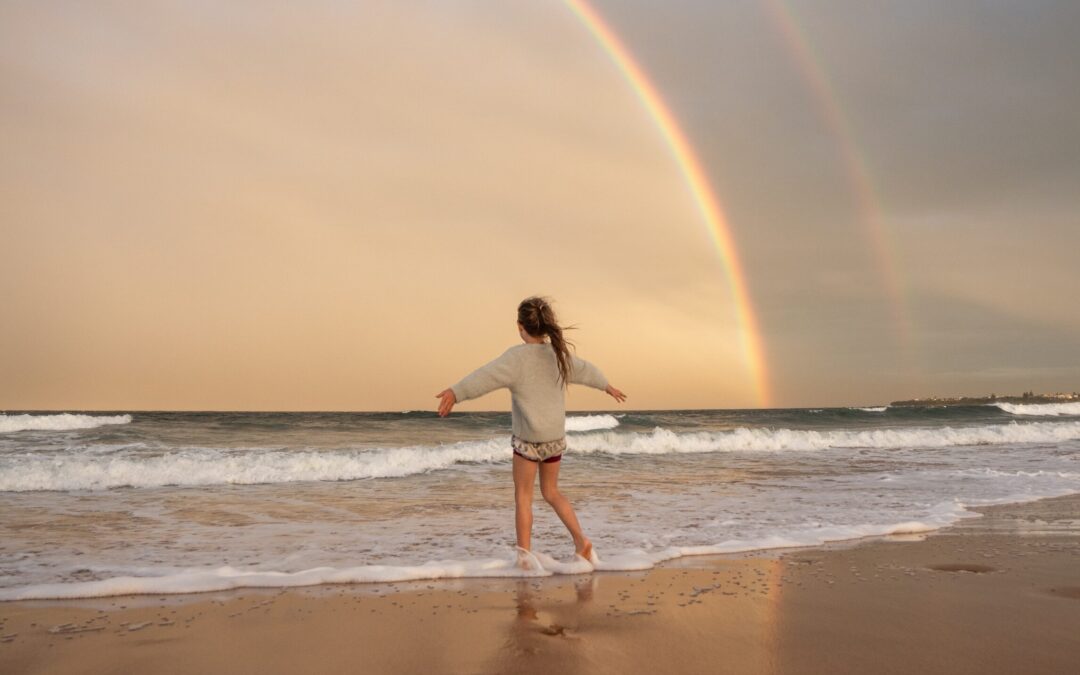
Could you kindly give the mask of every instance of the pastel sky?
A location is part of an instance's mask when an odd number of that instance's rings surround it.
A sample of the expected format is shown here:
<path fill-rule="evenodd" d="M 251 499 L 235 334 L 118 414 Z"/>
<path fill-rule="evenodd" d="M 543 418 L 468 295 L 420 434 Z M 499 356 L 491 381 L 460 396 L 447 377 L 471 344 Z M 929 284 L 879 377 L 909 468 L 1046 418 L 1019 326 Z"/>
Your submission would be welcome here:
<path fill-rule="evenodd" d="M 3 2 L 0 10 L 0 409 L 355 410 L 435 409 L 434 394 L 518 341 L 514 309 L 529 294 L 549 294 L 579 351 L 628 394 L 627 409 L 757 407 L 725 268 L 670 149 L 626 79 L 577 17 L 562 2 L 147 2 Z M 912 396 L 1080 389 L 1080 265 L 1080 5 L 1074 2 L 685 1 L 605 0 L 592 3 L 649 75 L 686 133 L 724 207 L 760 325 L 773 407 L 872 404 Z M 599 392 L 578 387 L 567 398 L 571 409 L 610 409 L 617 404 Z M 509 409 L 503 392 L 462 405 L 463 410 Z"/>

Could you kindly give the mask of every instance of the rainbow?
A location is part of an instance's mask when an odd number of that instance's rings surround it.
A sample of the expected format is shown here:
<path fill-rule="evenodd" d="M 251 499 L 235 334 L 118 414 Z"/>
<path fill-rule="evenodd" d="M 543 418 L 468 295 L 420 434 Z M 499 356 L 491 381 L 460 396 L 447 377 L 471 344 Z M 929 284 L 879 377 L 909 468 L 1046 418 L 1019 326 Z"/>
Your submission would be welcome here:
<path fill-rule="evenodd" d="M 855 198 L 857 212 L 874 255 L 884 291 L 891 302 L 892 322 L 896 327 L 901 349 L 911 349 L 912 326 L 904 289 L 893 255 L 894 245 L 891 235 L 884 223 L 880 199 L 872 181 L 867 163 L 854 141 L 855 135 L 851 124 L 839 104 L 840 99 L 799 25 L 795 12 L 781 0 L 762 0 L 769 16 L 783 40 L 797 69 L 810 91 L 821 117 L 838 146 L 841 159 Z"/>
<path fill-rule="evenodd" d="M 749 295 L 742 266 L 739 260 L 730 227 L 717 197 L 710 186 L 708 178 L 679 124 L 648 77 L 616 35 L 595 10 L 582 0 L 564 0 L 566 4 L 602 47 L 634 90 L 670 148 L 706 224 L 719 255 L 734 301 L 737 319 L 740 329 L 743 355 L 759 406 L 768 407 L 771 395 L 761 332 Z"/>

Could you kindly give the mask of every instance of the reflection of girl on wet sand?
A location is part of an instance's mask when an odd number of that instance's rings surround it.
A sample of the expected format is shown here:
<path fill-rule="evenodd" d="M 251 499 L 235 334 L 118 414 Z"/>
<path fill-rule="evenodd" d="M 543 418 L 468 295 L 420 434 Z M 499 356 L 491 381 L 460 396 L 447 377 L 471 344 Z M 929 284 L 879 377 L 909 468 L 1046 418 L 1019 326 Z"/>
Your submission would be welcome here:
<path fill-rule="evenodd" d="M 577 628 L 585 619 L 585 613 L 599 579 L 594 575 L 589 575 L 574 583 L 575 598 L 573 602 L 564 602 L 538 599 L 534 591 L 533 581 L 517 581 L 515 589 L 515 602 L 516 616 L 510 625 L 503 655 L 512 665 L 507 664 L 505 671 L 523 673 L 532 672 L 530 665 L 543 668 L 546 673 L 558 672 L 563 673 L 585 672 L 577 649 L 566 643 L 551 641 L 565 638 L 574 641 L 578 639 Z M 520 658 L 535 655 L 541 658 L 533 662 L 522 662 Z M 542 602 L 548 609 L 537 609 Z"/>
<path fill-rule="evenodd" d="M 440 417 L 449 414 L 455 403 L 475 398 L 502 387 L 510 388 L 512 396 L 512 422 L 513 474 L 515 486 L 515 519 L 520 566 L 528 568 L 538 565 L 531 553 L 532 501 L 536 477 L 539 472 L 542 497 L 552 507 L 571 534 L 577 555 L 595 565 L 599 562 L 590 541 L 584 534 L 571 504 L 557 487 L 560 462 L 565 448 L 565 390 L 569 383 L 579 383 L 604 391 L 620 402 L 626 399 L 625 394 L 610 385 L 596 366 L 571 354 L 568 343 L 550 305 L 544 298 L 530 297 L 521 302 L 518 308 L 517 329 L 524 344 L 508 348 L 502 355 L 438 394 Z"/>
<path fill-rule="evenodd" d="M 503 638 L 492 643 L 496 647 L 482 663 L 468 672 L 524 675 L 591 675 L 597 671 L 596 654 L 590 650 L 593 629 L 601 620 L 597 616 L 605 611 L 593 602 L 594 594 L 599 592 L 600 578 L 595 573 L 578 576 L 515 580 L 511 585 L 499 585 L 505 591 L 499 594 L 497 625 L 492 625 L 492 631 Z M 618 672 L 608 669 L 603 672 Z"/>

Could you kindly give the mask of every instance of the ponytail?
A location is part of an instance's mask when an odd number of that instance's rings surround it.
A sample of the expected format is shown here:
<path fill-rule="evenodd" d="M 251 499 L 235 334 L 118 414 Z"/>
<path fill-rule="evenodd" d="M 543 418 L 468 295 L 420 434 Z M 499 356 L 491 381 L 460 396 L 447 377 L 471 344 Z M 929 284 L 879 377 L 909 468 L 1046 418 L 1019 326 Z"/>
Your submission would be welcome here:
<path fill-rule="evenodd" d="M 559 378 L 563 387 L 567 387 L 570 379 L 572 364 L 570 350 L 575 346 L 564 337 L 563 331 L 577 328 L 573 326 L 562 327 L 558 323 L 554 312 L 546 297 L 533 296 L 521 302 L 518 309 L 518 320 L 529 334 L 535 337 L 544 335 L 548 336 L 556 356 Z"/>

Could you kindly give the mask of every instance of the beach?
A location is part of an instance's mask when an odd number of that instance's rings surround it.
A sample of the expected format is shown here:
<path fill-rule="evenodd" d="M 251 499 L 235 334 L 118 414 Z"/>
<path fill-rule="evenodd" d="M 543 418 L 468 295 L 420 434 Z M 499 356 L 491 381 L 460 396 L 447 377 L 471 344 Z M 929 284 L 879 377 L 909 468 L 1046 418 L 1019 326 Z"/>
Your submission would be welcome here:
<path fill-rule="evenodd" d="M 257 673 L 506 673 L 725 673 L 1068 673 L 1080 662 L 1080 494 L 1022 503 L 972 508 L 983 515 L 928 533 L 880 537 L 814 547 L 682 558 L 643 572 L 602 572 L 531 579 L 466 579 L 233 591 L 169 596 L 118 596 L 80 600 L 7 602 L 0 605 L 0 671 L 7 673 L 212 672 Z"/>

